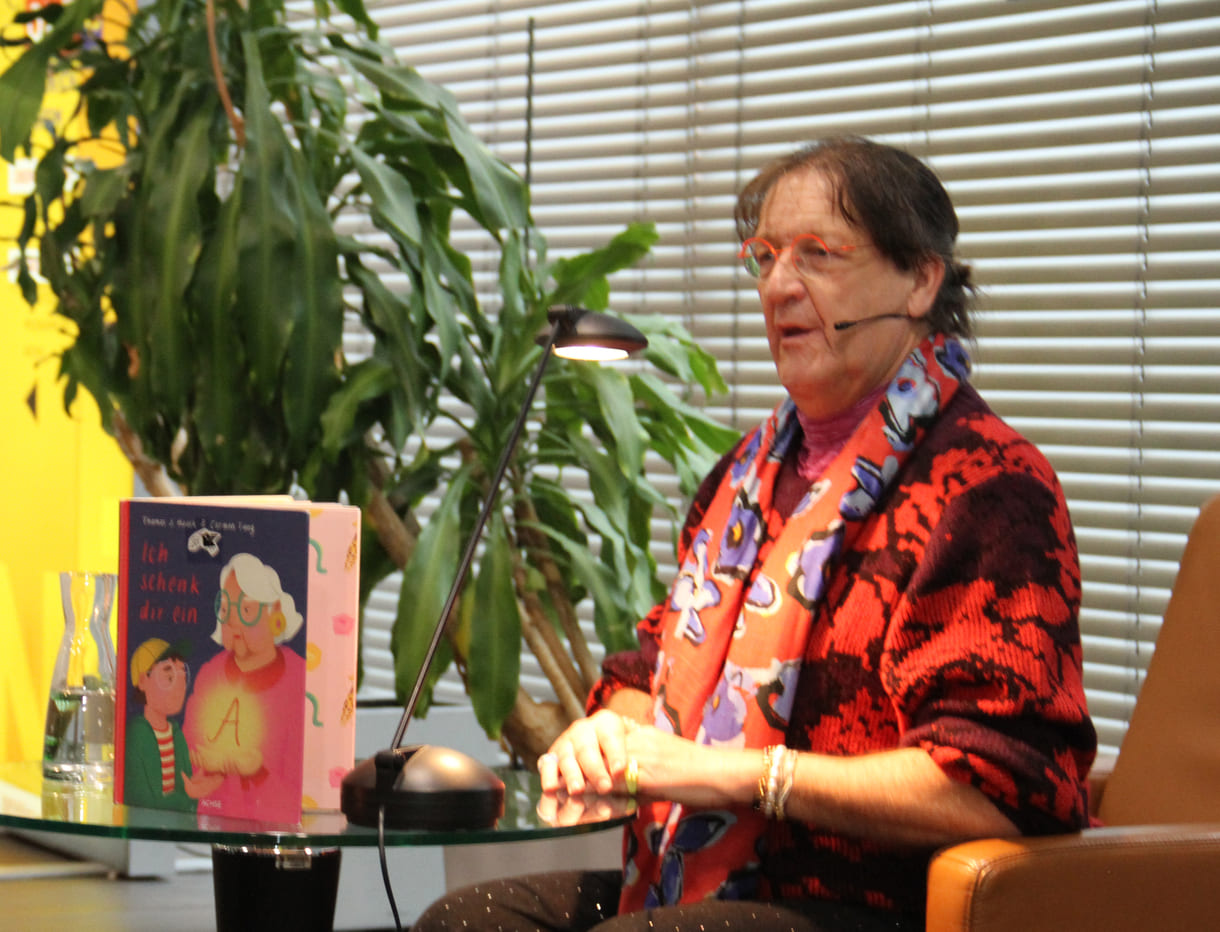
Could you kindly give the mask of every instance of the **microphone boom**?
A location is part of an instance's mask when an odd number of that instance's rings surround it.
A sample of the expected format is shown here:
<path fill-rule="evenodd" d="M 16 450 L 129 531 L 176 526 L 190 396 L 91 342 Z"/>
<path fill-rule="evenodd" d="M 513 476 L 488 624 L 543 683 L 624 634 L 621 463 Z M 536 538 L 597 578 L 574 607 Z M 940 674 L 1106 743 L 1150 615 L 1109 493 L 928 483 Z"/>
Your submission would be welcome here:
<path fill-rule="evenodd" d="M 890 313 L 853 320 L 836 322 L 833 326 L 834 331 L 842 331 L 858 325 L 884 319 L 911 319 L 908 314 L 894 313 Z"/>

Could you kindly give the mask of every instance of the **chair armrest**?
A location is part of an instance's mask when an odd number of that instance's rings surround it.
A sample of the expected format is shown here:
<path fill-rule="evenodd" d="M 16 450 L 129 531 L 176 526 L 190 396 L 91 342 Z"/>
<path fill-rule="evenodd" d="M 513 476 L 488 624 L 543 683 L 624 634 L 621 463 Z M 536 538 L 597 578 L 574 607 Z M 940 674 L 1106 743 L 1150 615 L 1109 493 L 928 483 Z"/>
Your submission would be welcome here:
<path fill-rule="evenodd" d="M 1220 928 L 1220 899 L 1217 895 L 1217 880 L 1220 876 L 1220 824 L 1101 827 L 1070 835 L 976 840 L 940 850 L 929 866 L 927 932 L 1026 932 L 1037 929 L 1104 930 L 1108 932 L 1146 932 L 1151 929 L 1193 929 Z"/>
<path fill-rule="evenodd" d="M 1116 754 L 1099 754 L 1088 774 L 1086 783 L 1088 794 L 1088 808 L 1091 816 L 1097 815 L 1105 788 L 1113 772 L 1116 761 Z"/>

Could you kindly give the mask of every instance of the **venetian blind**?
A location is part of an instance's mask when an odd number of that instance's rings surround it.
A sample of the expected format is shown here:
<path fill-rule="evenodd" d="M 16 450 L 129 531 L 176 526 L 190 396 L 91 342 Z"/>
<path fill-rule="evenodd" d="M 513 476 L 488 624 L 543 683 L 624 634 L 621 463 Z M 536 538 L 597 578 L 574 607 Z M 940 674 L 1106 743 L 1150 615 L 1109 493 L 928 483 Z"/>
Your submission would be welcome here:
<path fill-rule="evenodd" d="M 1120 0 L 1084 3 L 984 0 L 871 3 L 762 0 L 743 2 L 580 0 L 553 3 L 383 0 L 369 9 L 403 60 L 455 93 L 467 118 L 498 153 L 531 177 L 536 219 L 559 256 L 601 244 L 631 220 L 652 220 L 662 237 L 645 265 L 614 279 L 614 309 L 673 316 L 716 354 L 732 391 L 707 405 L 714 415 L 743 428 L 757 422 L 779 397 L 751 281 L 737 269 L 731 213 L 735 193 L 767 159 L 823 134 L 857 133 L 909 148 L 929 162 L 947 184 L 962 221 L 961 247 L 985 292 L 978 318 L 975 382 L 992 405 L 1046 452 L 1065 485 L 1081 551 L 1084 582 L 1083 628 L 1089 701 L 1105 749 L 1117 748 L 1151 653 L 1186 534 L 1202 500 L 1220 490 L 1220 7 L 1205 0 Z M 378 628 L 393 616 L 392 580 L 366 617 L 368 695 L 389 689 L 388 660 Z M 654 547 L 672 563 L 670 526 L 657 522 Z"/>

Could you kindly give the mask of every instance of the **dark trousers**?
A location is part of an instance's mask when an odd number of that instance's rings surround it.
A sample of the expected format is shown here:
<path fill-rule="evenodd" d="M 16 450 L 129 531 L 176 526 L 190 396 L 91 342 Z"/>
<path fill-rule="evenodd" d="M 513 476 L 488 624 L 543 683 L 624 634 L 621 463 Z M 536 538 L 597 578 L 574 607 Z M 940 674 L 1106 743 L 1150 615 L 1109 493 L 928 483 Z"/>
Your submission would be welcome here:
<path fill-rule="evenodd" d="M 814 900 L 800 900 L 769 902 L 712 900 L 616 915 L 622 875 L 618 870 L 555 872 L 503 879 L 477 884 L 452 892 L 430 906 L 412 927 L 412 932 L 439 932 L 443 930 L 479 930 L 483 932 L 610 932 L 701 932 L 708 929 L 759 932 L 921 932 L 924 919 L 887 911 Z"/>

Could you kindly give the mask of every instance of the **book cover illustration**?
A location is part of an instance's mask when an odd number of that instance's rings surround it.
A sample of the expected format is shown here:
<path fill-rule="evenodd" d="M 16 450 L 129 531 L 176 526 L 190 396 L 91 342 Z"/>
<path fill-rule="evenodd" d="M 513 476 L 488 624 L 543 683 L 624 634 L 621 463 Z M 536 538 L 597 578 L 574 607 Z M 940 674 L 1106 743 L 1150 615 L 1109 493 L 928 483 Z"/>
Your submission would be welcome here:
<path fill-rule="evenodd" d="M 116 799 L 129 805 L 193 810 L 203 815 L 299 821 L 302 803 L 307 697 L 306 681 L 311 519 L 306 511 L 145 500 L 123 502 L 121 520 L 119 630 L 120 691 L 116 740 Z"/>
<path fill-rule="evenodd" d="M 354 766 L 356 686 L 358 658 L 358 631 L 361 512 L 358 507 L 327 502 L 300 501 L 285 495 L 193 497 L 159 500 L 165 503 L 202 503 L 305 511 L 310 516 L 309 541 L 312 550 L 308 574 L 305 735 L 302 807 L 308 810 L 339 810 L 342 779 Z"/>

